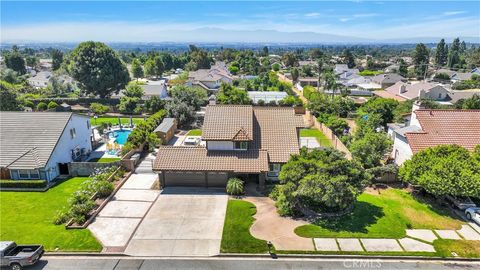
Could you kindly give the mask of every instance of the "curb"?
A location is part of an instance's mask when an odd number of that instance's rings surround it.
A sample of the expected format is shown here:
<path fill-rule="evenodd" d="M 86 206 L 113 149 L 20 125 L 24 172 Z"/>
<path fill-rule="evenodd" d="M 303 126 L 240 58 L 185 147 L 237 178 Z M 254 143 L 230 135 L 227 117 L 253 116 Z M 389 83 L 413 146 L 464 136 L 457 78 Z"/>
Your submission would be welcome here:
<path fill-rule="evenodd" d="M 380 255 L 343 255 L 321 254 L 275 254 L 277 258 L 288 258 L 311 259 L 316 259 L 314 258 L 323 259 L 375 259 L 398 260 L 398 259 L 405 260 L 414 260 L 437 261 L 465 261 L 480 262 L 480 258 L 444 257 L 415 256 L 402 256 Z M 272 258 L 272 256 L 268 254 L 243 254 L 229 253 L 225 253 L 214 256 L 216 257 L 233 258 Z"/>

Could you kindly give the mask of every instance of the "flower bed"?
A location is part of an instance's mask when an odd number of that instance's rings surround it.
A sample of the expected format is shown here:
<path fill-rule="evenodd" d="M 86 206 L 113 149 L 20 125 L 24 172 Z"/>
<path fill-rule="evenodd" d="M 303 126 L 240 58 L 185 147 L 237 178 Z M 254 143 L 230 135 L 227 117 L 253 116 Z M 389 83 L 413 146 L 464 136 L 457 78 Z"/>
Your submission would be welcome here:
<path fill-rule="evenodd" d="M 120 184 L 125 171 L 119 167 L 111 167 L 98 170 L 97 170 L 91 175 L 89 180 L 85 181 L 76 192 L 74 192 L 68 201 L 68 206 L 57 213 L 54 219 L 54 224 L 66 224 L 68 228 L 84 228 L 86 224 L 94 214 L 96 211 Z"/>

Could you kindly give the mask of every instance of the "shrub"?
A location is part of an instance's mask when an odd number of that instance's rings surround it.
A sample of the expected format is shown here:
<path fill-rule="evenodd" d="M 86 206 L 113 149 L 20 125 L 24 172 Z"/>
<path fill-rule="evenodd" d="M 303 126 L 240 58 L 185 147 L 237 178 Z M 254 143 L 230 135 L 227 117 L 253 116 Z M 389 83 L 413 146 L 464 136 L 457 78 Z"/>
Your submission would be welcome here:
<path fill-rule="evenodd" d="M 238 178 L 230 178 L 227 183 L 226 190 L 228 194 L 233 195 L 240 195 L 244 193 L 244 182 Z"/>
<path fill-rule="evenodd" d="M 107 197 L 113 192 L 114 188 L 114 187 L 113 183 L 106 181 L 97 181 L 95 182 L 94 183 L 94 188 L 97 193 L 97 195 L 99 198 L 103 198 Z"/>
<path fill-rule="evenodd" d="M 82 216 L 86 217 L 90 211 L 94 209 L 96 205 L 94 201 L 90 200 L 89 200 L 85 202 L 84 203 L 72 205 L 69 212 L 70 214 L 73 218 L 75 217 Z"/>
<path fill-rule="evenodd" d="M 47 106 L 47 107 L 49 110 L 54 109 L 58 107 L 58 104 L 54 101 L 50 101 Z"/>
<path fill-rule="evenodd" d="M 47 185 L 47 181 L 45 180 L 0 180 L 0 187 L 5 188 L 45 188 Z"/>
<path fill-rule="evenodd" d="M 33 109 L 35 108 L 35 106 L 33 102 L 29 100 L 25 100 L 24 102 L 24 106 L 27 107 L 29 107 Z"/>
<path fill-rule="evenodd" d="M 261 99 L 257 101 L 257 105 L 262 106 L 266 105 L 265 104 L 265 101 L 262 99 Z"/>
<path fill-rule="evenodd" d="M 63 224 L 67 222 L 69 218 L 69 214 L 63 210 L 61 211 L 57 211 L 54 217 L 54 224 L 57 225 Z"/>
<path fill-rule="evenodd" d="M 109 106 L 107 106 L 97 102 L 94 102 L 90 104 L 90 110 L 95 113 L 101 115 L 107 113 L 109 110 Z"/>
<path fill-rule="evenodd" d="M 48 107 L 48 105 L 44 102 L 40 102 L 37 104 L 37 108 L 35 108 L 39 111 L 43 111 L 47 109 Z"/>

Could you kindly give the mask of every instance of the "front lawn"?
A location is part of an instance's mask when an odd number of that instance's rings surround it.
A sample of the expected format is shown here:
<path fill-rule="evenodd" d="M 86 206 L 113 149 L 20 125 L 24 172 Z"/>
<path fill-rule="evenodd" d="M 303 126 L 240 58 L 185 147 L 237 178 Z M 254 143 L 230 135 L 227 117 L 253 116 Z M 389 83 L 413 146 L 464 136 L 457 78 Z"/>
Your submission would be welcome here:
<path fill-rule="evenodd" d="M 98 117 L 96 120 L 94 117 L 90 117 L 92 126 L 98 126 L 102 124 L 103 123 L 109 123 L 112 125 L 118 125 L 118 117 Z M 121 117 L 120 120 L 123 126 L 124 125 L 130 125 L 130 118 L 128 117 Z M 132 118 L 133 124 L 135 125 L 139 123 L 144 121 L 144 118 Z"/>
<path fill-rule="evenodd" d="M 187 134 L 187 136 L 202 136 L 202 130 L 200 129 L 194 129 L 190 130 Z"/>
<path fill-rule="evenodd" d="M 472 258 L 476 258 L 480 257 L 480 241 L 456 240 L 437 239 L 433 243 L 438 255 L 442 257 L 450 257 L 454 256 L 452 252 L 456 253 L 457 256 L 461 257 Z"/>
<path fill-rule="evenodd" d="M 227 210 L 225 220 L 221 245 L 221 252 L 226 253 L 264 253 L 268 252 L 266 241 L 257 239 L 250 234 L 249 230 L 254 221 L 253 215 L 256 213 L 256 209 L 255 205 L 249 202 L 240 200 L 232 200 L 234 199 L 228 201 Z"/>
<path fill-rule="evenodd" d="M 397 189 L 381 190 L 381 194 L 376 194 L 364 193 L 359 196 L 352 213 L 337 219 L 321 219 L 312 224 L 297 227 L 295 231 L 299 236 L 308 237 L 340 237 L 401 238 L 405 236 L 405 229 L 460 229 L 463 222 L 457 219 L 451 217 L 444 211 L 426 203 L 418 201 L 405 191 Z"/>
<path fill-rule="evenodd" d="M 67 203 L 68 198 L 76 191 L 81 183 L 87 179 L 86 177 L 75 177 L 61 183 L 45 192 L 8 192 L 4 191 L 0 193 L 0 220 L 1 228 L 0 237 L 1 241 L 9 240 L 17 242 L 19 244 L 41 244 L 45 246 L 46 250 L 51 251 L 57 249 L 61 251 L 99 251 L 103 248 L 88 229 L 78 229 L 66 230 L 63 225 L 53 225 L 54 217 L 57 211 L 62 209 Z"/>
<path fill-rule="evenodd" d="M 321 131 L 317 129 L 312 128 L 310 129 L 301 129 L 300 132 L 300 137 L 315 137 L 319 144 L 324 147 L 332 147 L 332 145 L 330 141 Z"/>

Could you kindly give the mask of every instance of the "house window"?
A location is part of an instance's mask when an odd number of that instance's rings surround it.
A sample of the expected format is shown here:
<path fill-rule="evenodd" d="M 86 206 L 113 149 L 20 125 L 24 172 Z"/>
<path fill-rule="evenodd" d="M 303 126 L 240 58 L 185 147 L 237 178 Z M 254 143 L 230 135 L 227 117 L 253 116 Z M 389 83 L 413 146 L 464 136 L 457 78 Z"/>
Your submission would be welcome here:
<path fill-rule="evenodd" d="M 76 132 L 75 128 L 71 129 L 70 130 L 71 139 L 74 139 L 76 136 Z"/>
<path fill-rule="evenodd" d="M 29 172 L 28 170 L 18 170 L 20 180 L 21 179 L 28 179 L 30 177 Z"/>
<path fill-rule="evenodd" d="M 18 179 L 39 179 L 40 177 L 38 170 L 17 170 Z"/>
<path fill-rule="evenodd" d="M 270 177 L 278 177 L 279 173 L 281 169 L 281 165 L 279 164 L 270 164 L 269 167 L 269 172 L 266 174 Z"/>
<path fill-rule="evenodd" d="M 238 150 L 247 150 L 248 144 L 248 142 L 247 142 L 241 141 L 243 142 L 235 142 L 235 149 Z"/>

